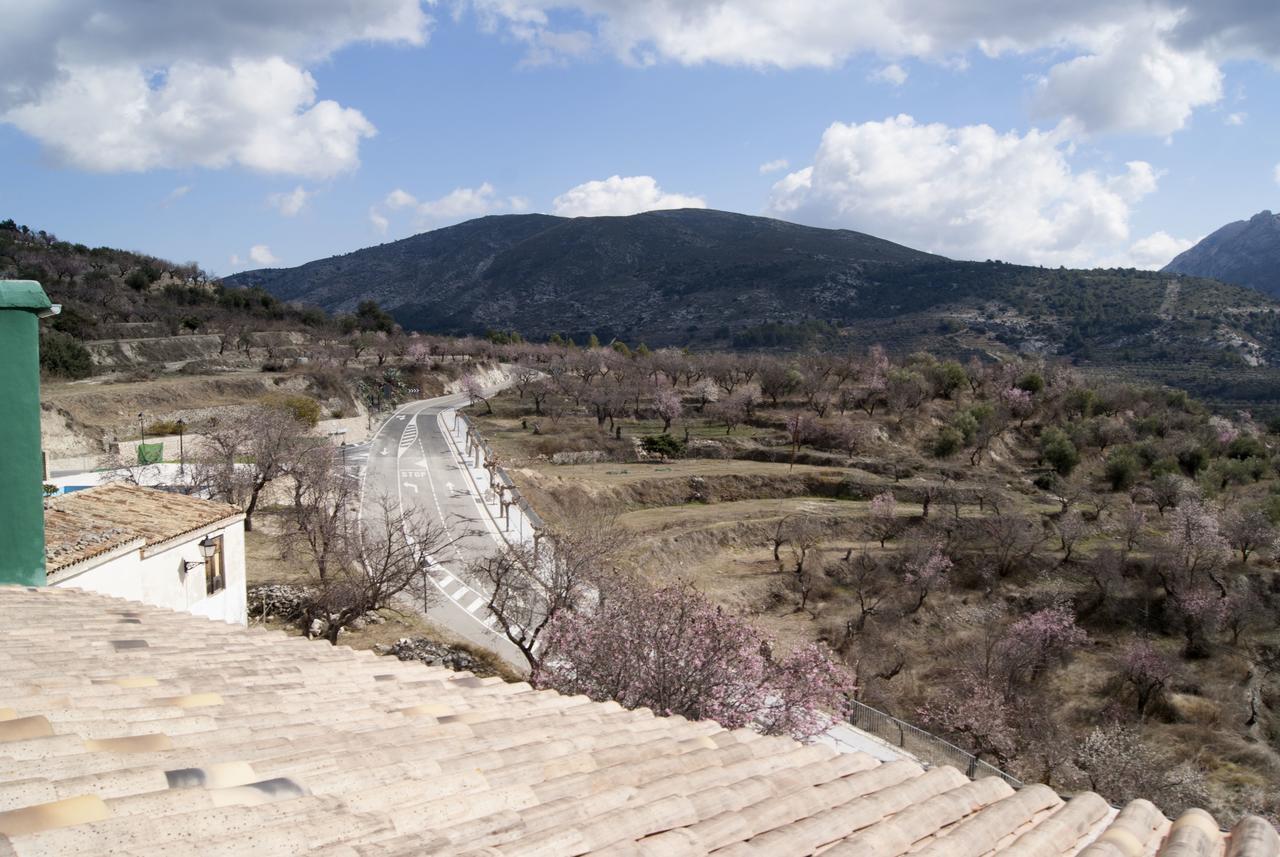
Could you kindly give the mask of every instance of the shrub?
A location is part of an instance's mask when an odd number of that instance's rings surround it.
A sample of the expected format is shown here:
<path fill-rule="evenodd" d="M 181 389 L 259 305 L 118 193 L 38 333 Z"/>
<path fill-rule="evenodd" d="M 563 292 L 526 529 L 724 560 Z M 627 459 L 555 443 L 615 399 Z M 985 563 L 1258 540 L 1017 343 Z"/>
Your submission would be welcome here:
<path fill-rule="evenodd" d="M 313 398 L 299 394 L 275 394 L 263 397 L 263 403 L 271 407 L 278 408 L 287 412 L 295 419 L 311 427 L 315 427 L 320 417 L 320 404 Z"/>
<path fill-rule="evenodd" d="M 646 452 L 662 456 L 666 458 L 676 458 L 684 455 L 686 447 L 684 441 L 669 434 L 661 434 L 641 437 L 641 445 Z"/>
<path fill-rule="evenodd" d="M 159 420 L 150 424 L 146 429 L 146 433 L 150 436 L 175 435 L 179 433 L 179 427 L 176 421 L 172 420 Z"/>
<path fill-rule="evenodd" d="M 935 457 L 946 458 L 958 453 L 964 446 L 964 436 L 958 429 L 949 426 L 942 428 L 932 443 L 932 452 Z"/>
<path fill-rule="evenodd" d="M 1267 455 L 1266 445 L 1257 437 L 1250 435 L 1242 435 L 1231 441 L 1228 447 L 1227 454 L 1232 459 L 1241 460 L 1252 458 L 1266 459 Z"/>
<path fill-rule="evenodd" d="M 1017 382 L 1016 387 L 1034 395 L 1042 392 L 1045 387 L 1045 382 L 1042 376 L 1034 371 L 1021 377 Z"/>
<path fill-rule="evenodd" d="M 1113 491 L 1123 491 L 1132 488 L 1135 483 L 1140 472 L 1140 465 L 1133 451 L 1127 448 L 1116 449 L 1107 459 L 1105 467 L 1105 476 Z"/>
<path fill-rule="evenodd" d="M 72 379 L 85 378 L 92 374 L 93 366 L 89 351 L 76 339 L 59 331 L 48 330 L 41 333 L 40 340 L 40 368 L 50 374 Z"/>
<path fill-rule="evenodd" d="M 1079 453 L 1071 439 L 1060 429 L 1051 427 L 1044 430 L 1041 439 L 1041 452 L 1044 459 L 1059 475 L 1068 476 L 1078 464 L 1080 459 Z"/>
<path fill-rule="evenodd" d="M 1182 449 L 1177 454 L 1178 465 L 1186 476 L 1193 477 L 1208 465 L 1210 456 L 1202 447 L 1196 446 Z"/>

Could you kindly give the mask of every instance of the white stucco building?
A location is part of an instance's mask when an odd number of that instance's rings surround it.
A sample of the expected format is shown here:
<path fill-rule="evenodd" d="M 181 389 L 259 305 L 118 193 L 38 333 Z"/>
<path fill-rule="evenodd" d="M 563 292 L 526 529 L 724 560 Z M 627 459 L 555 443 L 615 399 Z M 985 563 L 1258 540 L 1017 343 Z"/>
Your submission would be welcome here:
<path fill-rule="evenodd" d="M 78 588 L 241 625 L 247 624 L 243 513 L 233 506 L 194 497 L 114 482 L 47 500 L 45 512 L 46 536 L 46 566 L 49 586 Z"/>

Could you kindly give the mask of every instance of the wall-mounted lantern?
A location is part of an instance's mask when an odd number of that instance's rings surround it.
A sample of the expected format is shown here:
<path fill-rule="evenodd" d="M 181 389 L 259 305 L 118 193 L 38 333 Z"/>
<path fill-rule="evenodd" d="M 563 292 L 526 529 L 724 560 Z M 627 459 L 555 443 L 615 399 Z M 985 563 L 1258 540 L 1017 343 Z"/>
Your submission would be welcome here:
<path fill-rule="evenodd" d="M 184 574 L 199 566 L 204 565 L 216 554 L 218 547 L 217 543 L 211 536 L 207 536 L 198 543 L 203 559 L 199 561 L 194 561 L 184 560 L 183 565 L 183 572 Z"/>

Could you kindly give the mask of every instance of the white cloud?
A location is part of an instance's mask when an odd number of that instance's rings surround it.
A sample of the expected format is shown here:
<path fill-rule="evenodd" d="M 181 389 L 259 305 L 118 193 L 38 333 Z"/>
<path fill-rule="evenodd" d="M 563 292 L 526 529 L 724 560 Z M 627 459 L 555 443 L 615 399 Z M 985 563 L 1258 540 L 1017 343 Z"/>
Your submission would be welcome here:
<path fill-rule="evenodd" d="M 1158 175 L 1146 162 L 1134 161 L 1116 176 L 1072 169 L 1065 130 L 999 133 L 987 125 L 952 127 L 941 124 L 919 124 L 903 114 L 880 122 L 856 124 L 833 123 L 824 133 L 811 166 L 785 176 L 774 185 L 770 208 L 775 213 L 813 223 L 857 229 L 911 246 L 959 258 L 994 258 L 1025 263 L 1083 265 L 1117 254 L 1128 245 L 1131 205 L 1155 189 Z"/>
<path fill-rule="evenodd" d="M 900 86 L 905 83 L 908 77 L 908 72 L 900 65 L 896 63 L 892 63 L 878 69 L 870 75 L 870 79 L 874 81 L 886 83 L 895 86 Z"/>
<path fill-rule="evenodd" d="M 1166 136 L 1185 127 L 1194 109 L 1221 100 L 1223 75 L 1216 62 L 1201 50 L 1178 51 L 1165 42 L 1165 33 L 1154 29 L 1119 29 L 1105 37 L 1095 52 L 1053 66 L 1039 84 L 1035 106 L 1042 115 L 1074 117 L 1086 132 L 1135 132 Z"/>
<path fill-rule="evenodd" d="M 457 188 L 440 198 L 419 203 L 416 209 L 421 216 L 434 220 L 461 220 L 480 216 L 502 210 L 508 205 L 505 201 L 497 199 L 495 190 L 492 185 L 486 182 L 476 188 Z"/>
<path fill-rule="evenodd" d="M 368 214 L 369 219 L 375 230 L 382 234 L 386 234 L 389 227 L 389 222 L 388 218 L 379 212 L 375 207 L 370 207 Z"/>
<path fill-rule="evenodd" d="M 1280 184 L 1280 164 L 1277 164 L 1274 169 L 1273 173 L 1273 177 L 1277 184 Z"/>
<path fill-rule="evenodd" d="M 1243 126 L 1247 120 L 1248 114 L 1245 112 L 1233 112 L 1226 115 L 1224 119 L 1225 124 L 1232 126 Z"/>
<path fill-rule="evenodd" d="M 3 119 L 44 143 L 60 160 L 81 169 L 108 172 L 194 166 L 218 168 L 237 164 L 257 171 L 325 177 L 356 167 L 360 140 L 374 134 L 374 128 L 359 111 L 315 98 L 316 83 L 309 73 L 278 58 L 260 61 L 235 60 L 226 68 L 175 62 L 161 81 L 150 80 L 140 68 L 78 68 L 49 89 L 40 100 L 11 109 Z"/>
<path fill-rule="evenodd" d="M 181 185 L 173 189 L 161 202 L 161 207 L 167 207 L 173 204 L 189 194 L 192 189 L 191 185 Z"/>
<path fill-rule="evenodd" d="M 314 191 L 308 191 L 300 185 L 288 192 L 271 194 L 268 198 L 268 204 L 277 209 L 283 217 L 295 217 L 306 207 L 310 199 L 314 195 Z"/>
<path fill-rule="evenodd" d="M 397 187 L 389 193 L 385 200 L 385 204 L 390 208 L 394 210 L 403 208 L 414 207 L 418 205 L 417 199 L 411 194 Z"/>
<path fill-rule="evenodd" d="M 553 214 L 567 217 L 592 216 L 622 216 L 653 210 L 688 208 L 707 208 L 706 201 L 701 197 L 665 192 L 658 185 L 655 179 L 649 176 L 622 177 L 615 175 L 607 179 L 589 181 L 569 189 L 553 200 Z"/>
<path fill-rule="evenodd" d="M 459 187 L 439 198 L 431 200 L 421 200 L 416 196 L 400 188 L 393 189 L 383 200 L 383 205 L 392 211 L 409 210 L 414 213 L 417 226 L 435 226 L 493 214 L 525 212 L 530 208 L 530 200 L 521 196 L 500 197 L 491 183 L 485 182 L 475 188 Z M 370 217 L 378 231 L 385 231 L 388 223 L 387 217 L 371 208 Z"/>
<path fill-rule="evenodd" d="M 233 253 L 229 258 L 229 265 L 234 268 L 243 267 L 245 264 L 239 255 Z"/>
<path fill-rule="evenodd" d="M 685 65 L 722 64 L 763 68 L 838 67 L 854 56 L 869 55 L 883 60 L 879 79 L 893 84 L 904 78 L 907 58 L 962 68 L 974 51 L 990 57 L 1013 53 L 1050 67 L 1039 99 L 1046 114 L 1077 116 L 1089 130 L 1139 131 L 1163 136 L 1184 127 L 1195 108 L 1218 100 L 1222 64 L 1233 59 L 1262 57 L 1280 65 L 1280 6 L 1267 0 L 1078 0 L 1071 2 L 1030 3 L 1016 0 L 750 0 L 470 0 L 485 25 L 525 43 L 533 62 L 546 62 L 557 53 L 555 35 L 572 36 L 559 60 L 607 51 L 627 63 L 641 66 L 667 62 Z"/>
<path fill-rule="evenodd" d="M 758 169 L 761 175 L 768 174 L 789 168 L 789 161 L 784 158 L 779 158 L 761 164 Z"/>
<path fill-rule="evenodd" d="M 305 68 L 352 42 L 424 43 L 430 22 L 418 0 L 287 0 L 249 5 L 218 0 L 202 3 L 92 3 L 87 0 L 43 0 L 39 3 L 5 5 L 5 26 L 0 28 L 0 122 L 8 123 L 41 142 L 55 158 L 71 166 L 96 171 L 130 171 L 195 166 L 217 168 L 235 165 L 266 172 L 326 177 L 357 166 L 359 142 L 373 133 L 373 125 L 358 111 L 317 97 L 317 84 Z"/>
<path fill-rule="evenodd" d="M 277 264 L 280 260 L 273 254 L 268 246 L 264 244 L 256 244 L 251 247 L 249 251 L 249 259 L 253 262 L 260 265 L 272 265 Z"/>
<path fill-rule="evenodd" d="M 1144 269 L 1160 269 L 1171 261 L 1177 255 L 1193 246 L 1196 242 L 1192 240 L 1176 238 L 1164 231 L 1158 231 L 1133 243 L 1128 249 L 1128 263 L 1123 266 Z"/>

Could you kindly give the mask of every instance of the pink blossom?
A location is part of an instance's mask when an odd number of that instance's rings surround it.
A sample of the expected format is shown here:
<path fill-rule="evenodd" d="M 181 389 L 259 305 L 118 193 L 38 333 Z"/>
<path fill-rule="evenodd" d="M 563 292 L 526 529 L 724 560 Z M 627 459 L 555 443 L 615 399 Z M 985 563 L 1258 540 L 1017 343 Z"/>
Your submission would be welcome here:
<path fill-rule="evenodd" d="M 693 719 L 714 719 L 729 729 L 752 725 L 769 734 L 788 734 L 803 740 L 825 729 L 830 719 L 824 710 L 842 714 L 846 695 L 854 689 L 848 677 L 819 646 L 805 646 L 785 658 L 775 658 L 770 640 L 744 620 L 718 607 L 690 588 L 674 585 L 653 592 L 638 584 L 627 584 L 610 593 L 594 611 L 560 611 L 544 631 L 545 649 L 534 684 L 572 694 L 582 693 L 596 700 L 613 699 L 628 708 L 647 707 L 659 714 L 677 714 Z"/>
<path fill-rule="evenodd" d="M 999 394 L 1000 401 L 1008 410 L 1010 414 L 1019 419 L 1024 419 L 1032 413 L 1034 409 L 1033 397 L 1030 392 L 1015 386 L 1009 386 L 1001 390 Z"/>
<path fill-rule="evenodd" d="M 664 432 L 669 430 L 671 422 L 681 416 L 683 409 L 681 397 L 674 389 L 665 388 L 658 391 L 654 397 L 654 408 L 656 413 L 664 422 Z"/>
<path fill-rule="evenodd" d="M 1223 417 L 1214 415 L 1209 418 L 1209 425 L 1219 443 L 1224 444 L 1229 444 L 1240 436 L 1240 430 L 1229 420 Z"/>
<path fill-rule="evenodd" d="M 942 543 L 935 543 L 928 552 L 908 560 L 905 566 L 903 579 L 906 584 L 928 589 L 932 589 L 945 579 L 947 574 L 953 568 L 953 561 L 943 552 Z"/>
<path fill-rule="evenodd" d="M 887 490 L 874 496 L 870 502 L 870 512 L 872 516 L 879 518 L 893 518 L 896 514 L 896 498 L 892 492 Z"/>
<path fill-rule="evenodd" d="M 1014 622 L 1007 631 L 1002 642 L 1002 648 L 1015 672 L 1025 670 L 1030 678 L 1035 678 L 1052 662 L 1063 659 L 1073 651 L 1086 643 L 1089 637 L 1077 624 L 1074 612 L 1064 604 L 1058 604 L 1029 614 Z"/>

